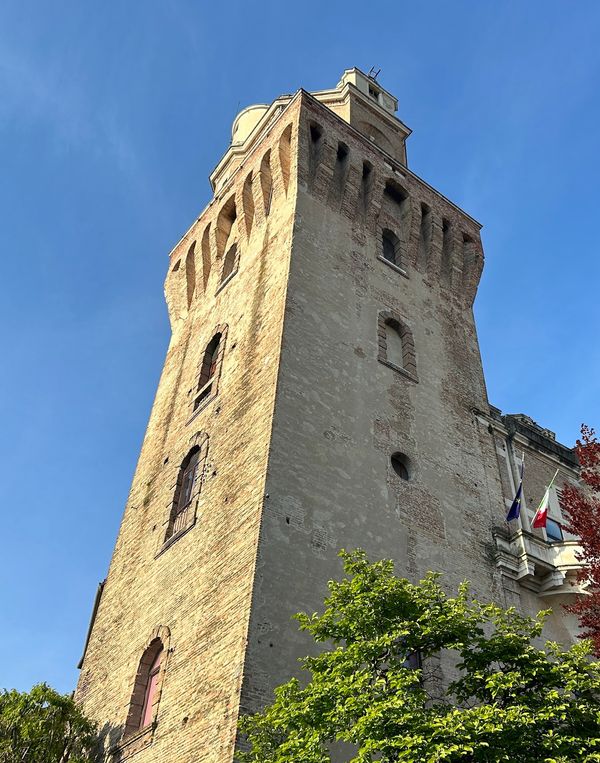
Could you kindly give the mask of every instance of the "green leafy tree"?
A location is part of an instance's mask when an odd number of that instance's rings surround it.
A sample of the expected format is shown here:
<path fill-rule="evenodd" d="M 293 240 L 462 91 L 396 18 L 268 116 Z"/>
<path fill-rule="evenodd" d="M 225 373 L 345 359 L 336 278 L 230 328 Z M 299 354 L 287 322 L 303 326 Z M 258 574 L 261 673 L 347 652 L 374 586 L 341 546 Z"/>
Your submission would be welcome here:
<path fill-rule="evenodd" d="M 91 763 L 97 742 L 95 725 L 85 717 L 71 697 L 59 694 L 43 683 L 33 687 L 30 692 L 5 691 L 0 692 L 0 763 Z"/>
<path fill-rule="evenodd" d="M 545 612 L 534 621 L 492 604 L 482 604 L 470 597 L 468 585 L 463 583 L 455 597 L 446 596 L 433 572 L 416 585 L 395 576 L 391 560 L 370 563 L 362 551 L 342 552 L 346 578 L 330 584 L 323 614 L 297 615 L 301 627 L 325 648 L 320 654 L 302 660 L 308 676 L 303 685 L 296 678 L 277 688 L 274 702 L 262 712 L 241 719 L 240 728 L 247 741 L 238 758 L 244 763 L 327 763 L 331 760 L 392 763 L 465 763 L 510 761 L 514 763 L 589 763 L 600 760 L 600 665 L 590 660 L 590 643 L 580 642 L 567 651 L 549 641 L 543 650 L 532 643 L 541 636 Z M 445 665 L 454 665 L 449 685 L 440 679 L 440 655 L 443 651 Z M 340 759 L 340 743 L 345 751 Z"/>

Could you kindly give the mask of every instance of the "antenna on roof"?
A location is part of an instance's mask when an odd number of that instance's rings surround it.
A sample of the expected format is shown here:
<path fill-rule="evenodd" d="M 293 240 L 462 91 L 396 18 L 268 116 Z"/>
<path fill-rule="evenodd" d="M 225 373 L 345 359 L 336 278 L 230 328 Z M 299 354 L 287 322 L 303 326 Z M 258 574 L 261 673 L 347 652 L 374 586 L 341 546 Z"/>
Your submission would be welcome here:
<path fill-rule="evenodd" d="M 376 80 L 381 70 L 380 68 L 376 68 L 375 66 L 372 66 L 369 72 L 368 77 L 374 80 Z"/>

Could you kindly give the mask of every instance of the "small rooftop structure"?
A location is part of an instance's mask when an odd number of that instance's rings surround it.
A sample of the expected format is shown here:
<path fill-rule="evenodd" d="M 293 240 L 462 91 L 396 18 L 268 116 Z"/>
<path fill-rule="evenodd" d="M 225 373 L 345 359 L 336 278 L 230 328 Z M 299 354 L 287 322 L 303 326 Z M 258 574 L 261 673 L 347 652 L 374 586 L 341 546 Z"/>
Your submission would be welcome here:
<path fill-rule="evenodd" d="M 397 117 L 398 99 L 392 94 L 383 88 L 375 78 L 355 67 L 344 71 L 335 88 L 312 92 L 311 96 L 326 106 L 401 164 L 407 166 L 406 140 L 412 131 Z M 303 90 L 293 94 L 283 94 L 270 104 L 255 104 L 242 109 L 235 118 L 232 127 L 232 138 L 230 146 L 210 177 L 212 188 L 217 191 L 227 180 L 243 160 L 244 156 L 260 138 L 286 106 Z"/>

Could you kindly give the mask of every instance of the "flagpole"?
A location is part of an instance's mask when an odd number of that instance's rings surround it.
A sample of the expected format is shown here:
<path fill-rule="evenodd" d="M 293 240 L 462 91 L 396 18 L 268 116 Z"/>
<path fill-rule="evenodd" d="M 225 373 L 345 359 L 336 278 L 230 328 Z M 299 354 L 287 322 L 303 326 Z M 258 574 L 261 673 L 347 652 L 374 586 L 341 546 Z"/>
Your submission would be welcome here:
<path fill-rule="evenodd" d="M 522 531 L 526 529 L 524 520 L 523 511 L 519 511 L 519 524 Z M 525 453 L 522 449 L 521 472 L 521 480 L 523 480 L 524 472 L 524 463 Z M 523 491 L 521 497 L 521 509 L 523 509 Z M 524 552 L 525 550 L 524 542 L 522 538 L 523 547 Z"/>
<path fill-rule="evenodd" d="M 527 562 L 527 550 L 525 542 L 524 531 L 525 530 L 524 513 L 527 513 L 521 510 L 519 513 L 520 537 L 520 545 L 522 550 L 522 554 L 526 564 Z M 521 475 L 521 485 L 523 484 L 524 472 L 524 463 L 525 453 L 522 449 L 522 456 L 520 473 Z M 523 509 L 523 489 L 521 495 L 521 509 Z"/>
<path fill-rule="evenodd" d="M 521 517 L 521 507 L 523 486 L 524 466 L 524 452 L 518 468 L 517 467 L 516 454 L 513 449 L 512 445 L 512 441 L 509 441 L 509 449 L 507 455 L 507 465 L 511 486 L 515 491 L 515 483 L 516 471 L 519 475 L 519 482 L 515 492 L 513 501 L 506 517 L 506 521 L 509 522 L 513 520 L 517 520 L 519 529 L 522 529 L 523 525 Z"/>

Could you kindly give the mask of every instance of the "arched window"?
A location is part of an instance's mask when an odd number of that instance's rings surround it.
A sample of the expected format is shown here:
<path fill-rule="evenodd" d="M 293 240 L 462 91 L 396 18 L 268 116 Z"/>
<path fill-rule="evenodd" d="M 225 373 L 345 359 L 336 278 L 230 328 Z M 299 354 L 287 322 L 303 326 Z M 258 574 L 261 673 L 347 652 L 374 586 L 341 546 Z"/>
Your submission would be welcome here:
<path fill-rule="evenodd" d="M 394 147 L 391 142 L 384 134 L 384 133 L 372 124 L 365 122 L 360 122 L 357 126 L 357 128 L 362 134 L 366 136 L 380 148 L 389 154 L 395 155 Z"/>
<path fill-rule="evenodd" d="M 146 727 L 153 720 L 153 709 L 156 698 L 157 688 L 163 651 L 161 646 L 150 668 L 146 688 L 144 703 L 141 714 L 142 719 L 140 728 Z"/>
<path fill-rule="evenodd" d="M 409 478 L 409 460 L 406 455 L 398 452 L 392 454 L 390 461 L 394 472 L 402 479 L 407 481 Z"/>
<path fill-rule="evenodd" d="M 140 661 L 135 679 L 125 730 L 125 737 L 140 730 L 151 727 L 156 718 L 160 696 L 160 688 L 162 676 L 161 670 L 163 666 L 165 651 L 164 644 L 160 637 L 154 637 L 146 648 Z M 168 634 L 168 629 L 160 628 L 159 632 L 166 630 Z"/>
<path fill-rule="evenodd" d="M 202 402 L 211 394 L 212 388 L 212 384 L 218 365 L 220 354 L 219 350 L 222 334 L 217 332 L 207 346 L 202 360 L 195 398 L 193 404 L 193 410 L 196 411 Z"/>
<path fill-rule="evenodd" d="M 272 200 L 273 190 L 273 183 L 270 159 L 270 150 L 266 152 L 261 163 L 260 170 L 260 182 L 263 199 L 264 211 L 265 217 L 269 215 Z"/>
<path fill-rule="evenodd" d="M 322 159 L 324 141 L 323 128 L 318 124 L 311 122 L 309 126 L 309 178 L 311 185 L 316 176 L 318 168 Z"/>
<path fill-rule="evenodd" d="M 397 236 L 391 231 L 385 228 L 382 233 L 382 253 L 384 259 L 398 267 L 402 267 L 401 256 L 400 242 Z"/>
<path fill-rule="evenodd" d="M 212 378 L 215 372 L 220 341 L 221 339 L 221 334 L 217 333 L 210 342 L 205 351 L 201 370 L 200 383 L 204 384 Z"/>
<path fill-rule="evenodd" d="M 383 311 L 379 313 L 377 330 L 378 348 L 378 360 L 388 366 L 404 374 L 414 381 L 418 381 L 414 340 L 411 330 L 399 315 L 392 311 Z"/>
<path fill-rule="evenodd" d="M 234 243 L 228 250 L 224 258 L 221 280 L 222 285 L 227 279 L 233 275 L 236 269 L 238 257 L 237 244 Z"/>
<path fill-rule="evenodd" d="M 420 203 L 421 214 L 417 263 L 418 267 L 420 268 L 421 272 L 426 273 L 428 267 L 430 254 L 432 233 L 432 217 L 431 208 L 424 203 Z"/>
<path fill-rule="evenodd" d="M 190 247 L 187 254 L 185 266 L 186 266 L 186 284 L 187 304 L 188 310 L 191 305 L 195 290 L 195 242 L 193 242 Z"/>
<path fill-rule="evenodd" d="M 235 201 L 235 196 L 231 196 L 223 205 L 217 217 L 216 224 L 215 236 L 217 248 L 216 254 L 218 260 L 222 257 L 227 248 L 228 244 L 233 241 L 237 230 L 237 213 Z"/>
<path fill-rule="evenodd" d="M 211 267 L 210 233 L 210 224 L 206 226 L 201 241 L 202 265 L 202 281 L 203 289 L 206 290 L 210 273 Z"/>
<path fill-rule="evenodd" d="M 195 525 L 201 492 L 203 487 L 208 455 L 209 437 L 205 432 L 199 431 L 188 442 L 192 446 L 178 467 L 173 467 L 172 475 L 169 479 L 171 486 L 171 502 L 168 516 L 163 526 L 164 530 L 159 547 L 157 551 L 157 556 L 164 552 L 178 539 L 184 535 Z"/>
<path fill-rule="evenodd" d="M 206 347 L 199 368 L 198 378 L 192 400 L 192 414 L 199 410 L 203 403 L 216 395 L 219 375 L 223 356 L 226 326 L 220 326 Z"/>
<path fill-rule="evenodd" d="M 251 232 L 254 219 L 255 209 L 253 191 L 253 175 L 251 171 L 245 181 L 243 186 L 242 197 L 242 203 L 244 214 L 244 219 L 247 237 L 250 237 Z"/>
<path fill-rule="evenodd" d="M 168 527 L 166 539 L 175 535 L 186 527 L 188 523 L 188 518 L 189 508 L 196 493 L 195 489 L 196 485 L 196 481 L 200 478 L 199 471 L 200 457 L 201 449 L 196 445 L 188 454 L 182 463 L 179 472 L 175 496 Z"/>
<path fill-rule="evenodd" d="M 281 136 L 279 142 L 279 159 L 284 186 L 285 193 L 287 194 L 289 185 L 290 171 L 291 141 L 292 129 L 291 124 L 286 127 Z"/>
<path fill-rule="evenodd" d="M 453 230 L 450 221 L 443 219 L 442 224 L 442 245 L 441 268 L 440 273 L 442 282 L 451 286 L 453 267 Z"/>

